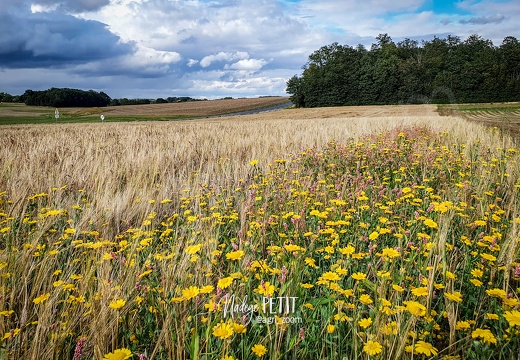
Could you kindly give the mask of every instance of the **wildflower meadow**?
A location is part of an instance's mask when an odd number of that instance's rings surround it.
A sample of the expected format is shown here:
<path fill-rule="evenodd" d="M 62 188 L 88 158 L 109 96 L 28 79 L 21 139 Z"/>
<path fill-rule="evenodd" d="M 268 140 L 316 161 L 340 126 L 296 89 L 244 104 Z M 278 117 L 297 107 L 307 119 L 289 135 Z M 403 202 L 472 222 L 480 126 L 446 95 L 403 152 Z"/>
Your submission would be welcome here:
<path fill-rule="evenodd" d="M 455 118 L 413 116 L 370 119 L 341 118 L 280 121 L 229 120 L 174 124 L 88 124 L 7 128 L 0 136 L 4 146 L 0 152 L 0 359 L 517 359 L 520 352 L 520 151 L 506 134 Z"/>

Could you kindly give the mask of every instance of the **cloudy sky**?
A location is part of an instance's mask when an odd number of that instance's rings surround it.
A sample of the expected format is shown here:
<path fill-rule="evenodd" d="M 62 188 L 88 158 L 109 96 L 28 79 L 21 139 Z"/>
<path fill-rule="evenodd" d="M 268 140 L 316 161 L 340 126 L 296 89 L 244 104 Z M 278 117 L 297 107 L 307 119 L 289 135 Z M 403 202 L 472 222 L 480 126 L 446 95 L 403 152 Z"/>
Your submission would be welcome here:
<path fill-rule="evenodd" d="M 505 36 L 520 37 L 520 2 L 516 0 L 470 0 L 460 1 L 414 0 L 181 0 L 3 0 L 0 6 L 0 90 L 14 95 L 21 94 L 27 89 L 42 90 L 52 87 L 65 87 L 103 91 L 113 98 L 152 98 L 174 96 L 217 98 L 226 96 L 239 97 L 253 97 L 265 95 L 285 95 L 285 82 L 293 75 L 298 74 L 312 52 L 333 42 L 354 46 L 360 43 L 369 47 L 379 33 L 388 33 L 396 42 L 406 38 L 430 40 L 434 35 L 441 37 L 451 34 L 465 38 L 475 32 L 499 46 Z"/>

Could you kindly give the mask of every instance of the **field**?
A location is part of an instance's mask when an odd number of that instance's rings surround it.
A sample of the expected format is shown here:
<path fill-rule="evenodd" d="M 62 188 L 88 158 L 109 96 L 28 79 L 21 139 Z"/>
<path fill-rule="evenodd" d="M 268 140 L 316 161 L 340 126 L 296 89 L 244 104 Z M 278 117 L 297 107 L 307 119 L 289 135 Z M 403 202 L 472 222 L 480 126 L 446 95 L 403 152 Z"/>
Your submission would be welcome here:
<path fill-rule="evenodd" d="M 269 107 L 289 102 L 287 97 L 263 97 L 259 98 L 250 98 L 187 102 L 143 105 L 131 105 L 100 108 L 60 108 L 59 123 L 100 122 L 100 116 L 105 115 L 105 122 L 115 122 L 145 120 L 177 120 L 208 117 L 240 112 L 247 110 Z M 0 103 L 0 125 L 13 124 L 34 124 L 55 123 L 55 109 L 41 106 L 27 106 L 23 104 L 11 103 Z"/>
<path fill-rule="evenodd" d="M 517 359 L 520 351 L 520 154 L 509 134 L 457 116 L 440 116 L 434 105 L 292 109 L 245 116 L 166 122 L 6 125 L 0 130 L 0 359 L 366 359 Z"/>
<path fill-rule="evenodd" d="M 507 131 L 514 138 L 518 141 L 520 141 L 520 103 L 485 103 L 483 104 L 468 104 L 446 105 L 439 105 L 439 111 L 441 114 L 455 116 L 460 116 L 470 121 L 478 122 L 488 126 L 497 127 Z"/>

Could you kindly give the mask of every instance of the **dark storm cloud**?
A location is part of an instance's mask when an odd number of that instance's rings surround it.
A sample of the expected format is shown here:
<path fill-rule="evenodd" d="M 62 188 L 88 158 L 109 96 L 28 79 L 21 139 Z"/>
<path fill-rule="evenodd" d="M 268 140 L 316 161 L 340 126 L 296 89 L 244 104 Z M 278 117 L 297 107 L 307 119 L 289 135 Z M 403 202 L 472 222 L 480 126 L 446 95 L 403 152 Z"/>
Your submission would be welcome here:
<path fill-rule="evenodd" d="M 24 68 L 53 66 L 58 67 L 73 64 L 78 64 L 133 53 L 133 44 L 122 43 L 119 37 L 108 30 L 105 24 L 95 21 L 79 19 L 69 15 L 54 13 L 21 13 L 15 15 L 11 14 L 0 14 L 0 67 L 7 68 Z"/>

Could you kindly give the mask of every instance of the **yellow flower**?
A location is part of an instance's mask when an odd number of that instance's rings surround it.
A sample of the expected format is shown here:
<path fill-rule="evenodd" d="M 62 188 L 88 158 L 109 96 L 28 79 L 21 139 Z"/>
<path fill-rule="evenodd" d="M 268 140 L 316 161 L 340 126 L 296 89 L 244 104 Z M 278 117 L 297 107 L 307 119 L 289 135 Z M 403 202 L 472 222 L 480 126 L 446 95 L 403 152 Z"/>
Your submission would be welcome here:
<path fill-rule="evenodd" d="M 352 274 L 352 276 L 351 277 L 356 280 L 365 280 L 367 276 L 365 273 L 359 272 L 358 273 Z"/>
<path fill-rule="evenodd" d="M 382 351 L 382 345 L 376 341 L 369 340 L 364 346 L 363 349 L 368 355 L 373 356 L 380 354 Z"/>
<path fill-rule="evenodd" d="M 412 294 L 419 297 L 423 296 L 427 296 L 428 294 L 428 288 L 426 287 L 420 287 L 412 289 Z"/>
<path fill-rule="evenodd" d="M 228 287 L 232 284 L 233 280 L 233 278 L 231 277 L 227 277 L 225 278 L 219 279 L 217 285 L 220 289 L 224 289 Z"/>
<path fill-rule="evenodd" d="M 472 332 L 472 338 L 476 339 L 477 338 L 481 338 L 483 342 L 496 344 L 497 340 L 489 329 L 482 329 L 478 328 Z"/>
<path fill-rule="evenodd" d="M 213 335 L 220 338 L 221 339 L 226 339 L 232 336 L 234 332 L 231 324 L 222 322 L 213 327 L 212 332 Z"/>
<path fill-rule="evenodd" d="M 395 291 L 402 292 L 404 291 L 404 288 L 398 285 L 394 284 L 393 283 L 392 287 Z"/>
<path fill-rule="evenodd" d="M 210 285 L 206 285 L 208 286 L 202 286 L 204 287 L 200 288 L 200 293 L 203 294 L 208 294 L 214 291 L 214 286 Z"/>
<path fill-rule="evenodd" d="M 122 299 L 117 299 L 119 300 L 112 301 L 109 305 L 110 308 L 117 310 L 122 308 L 126 303 L 126 301 Z"/>
<path fill-rule="evenodd" d="M 328 331 L 326 332 L 330 334 L 334 333 L 335 329 L 335 326 L 331 324 L 328 324 L 326 330 Z"/>
<path fill-rule="evenodd" d="M 247 329 L 247 327 L 241 324 L 235 323 L 232 324 L 233 328 L 233 331 L 238 334 L 241 334 L 246 333 Z"/>
<path fill-rule="evenodd" d="M 359 319 L 358 324 L 359 326 L 364 328 L 365 329 L 369 327 L 372 323 L 372 319 L 370 318 L 364 318 L 360 320 Z"/>
<path fill-rule="evenodd" d="M 514 326 L 520 326 L 520 311 L 514 310 L 510 311 L 506 311 L 504 314 L 504 318 L 509 322 L 509 326 L 513 327 Z"/>
<path fill-rule="evenodd" d="M 46 294 L 41 295 L 38 297 L 32 300 L 34 304 L 39 304 L 43 302 L 49 298 L 50 297 L 50 293 L 46 293 Z"/>
<path fill-rule="evenodd" d="M 306 256 L 305 260 L 304 260 L 307 265 L 314 268 L 318 268 L 318 267 L 315 262 L 315 259 L 307 257 Z"/>
<path fill-rule="evenodd" d="M 305 289 L 309 289 L 314 287 L 314 285 L 306 283 L 300 283 L 300 286 Z"/>
<path fill-rule="evenodd" d="M 72 234 L 76 233 L 76 229 L 70 228 L 66 228 L 64 232 L 67 234 Z"/>
<path fill-rule="evenodd" d="M 379 237 L 379 233 L 376 231 L 372 232 L 369 236 L 369 239 L 372 240 L 374 240 L 378 238 Z"/>
<path fill-rule="evenodd" d="M 355 252 L 355 248 L 351 245 L 348 245 L 348 246 L 344 248 L 340 248 L 339 251 L 344 255 L 351 255 Z"/>
<path fill-rule="evenodd" d="M 133 356 L 131 351 L 129 349 L 123 348 L 121 349 L 116 349 L 114 352 L 104 355 L 103 360 L 124 360 L 129 359 Z"/>
<path fill-rule="evenodd" d="M 227 254 L 226 255 L 226 259 L 231 260 L 240 260 L 244 257 L 245 253 L 243 250 L 238 250 L 236 251 L 231 252 Z"/>
<path fill-rule="evenodd" d="M 470 281 L 474 286 L 478 287 L 482 286 L 483 283 L 481 283 L 483 282 L 477 279 L 470 279 Z"/>
<path fill-rule="evenodd" d="M 252 347 L 251 351 L 258 357 L 263 357 L 267 352 L 267 350 L 265 346 L 261 344 L 256 344 Z"/>
<path fill-rule="evenodd" d="M 457 292 L 450 293 L 446 292 L 444 293 L 445 297 L 452 301 L 457 302 L 462 302 L 462 295 L 460 292 L 456 291 Z"/>
<path fill-rule="evenodd" d="M 257 293 L 262 295 L 266 297 L 269 297 L 273 295 L 275 291 L 275 286 L 271 284 L 269 283 L 271 282 L 266 282 L 262 284 L 259 284 L 257 288 L 254 291 Z"/>
<path fill-rule="evenodd" d="M 305 249 L 297 245 L 293 244 L 289 244 L 284 246 L 284 248 L 287 250 L 285 251 L 292 252 L 301 251 L 305 251 Z"/>
<path fill-rule="evenodd" d="M 497 261 L 495 260 L 498 259 L 494 256 L 490 254 L 484 253 L 482 254 L 481 255 L 482 258 L 491 262 Z"/>
<path fill-rule="evenodd" d="M 426 313 L 426 307 L 423 305 L 415 301 L 406 301 L 402 302 L 406 305 L 406 310 L 411 314 L 417 316 L 424 316 Z"/>
<path fill-rule="evenodd" d="M 324 272 L 320 278 L 321 280 L 332 281 L 338 281 L 341 279 L 339 275 L 337 273 L 333 272 L 326 272 L 325 274 Z"/>
<path fill-rule="evenodd" d="M 367 305 L 373 303 L 373 301 L 369 295 L 368 294 L 364 294 L 359 297 L 360 302 Z"/>
<path fill-rule="evenodd" d="M 252 166 L 254 166 L 258 164 L 258 160 L 256 159 L 252 160 L 248 163 Z"/>
<path fill-rule="evenodd" d="M 14 314 L 14 310 L 3 310 L 5 311 L 0 311 L 0 316 L 6 316 L 6 317 L 12 314 L 13 312 Z"/>
<path fill-rule="evenodd" d="M 185 252 L 190 255 L 193 255 L 197 253 L 201 249 L 202 245 L 202 244 L 196 244 L 198 245 L 194 245 L 186 247 Z"/>
<path fill-rule="evenodd" d="M 3 340 L 12 338 L 18 334 L 21 330 L 20 328 L 17 328 L 15 329 L 5 333 L 2 339 L 4 339 Z"/>
<path fill-rule="evenodd" d="M 399 251 L 396 250 L 392 248 L 385 248 L 384 250 L 383 248 L 382 255 L 384 257 L 386 257 L 391 259 L 399 257 L 400 255 Z"/>
<path fill-rule="evenodd" d="M 438 354 L 438 350 L 432 345 L 429 343 L 422 341 L 417 341 L 415 345 L 415 352 L 419 354 L 423 354 L 427 356 L 431 356 L 432 355 L 434 356 Z"/>
<path fill-rule="evenodd" d="M 492 320 L 498 320 L 499 318 L 500 317 L 496 314 L 492 313 L 487 313 L 486 315 L 487 319 Z"/>
<path fill-rule="evenodd" d="M 195 286 L 189 286 L 191 287 L 182 290 L 182 294 L 185 299 L 188 300 L 197 296 L 200 292 L 199 288 Z"/>
<path fill-rule="evenodd" d="M 434 221 L 430 219 L 426 219 L 423 221 L 424 225 L 425 225 L 431 228 L 436 229 L 438 228 L 438 224 Z"/>
<path fill-rule="evenodd" d="M 468 321 L 457 321 L 455 329 L 458 330 L 470 329 L 470 325 Z"/>
<path fill-rule="evenodd" d="M 502 298 L 502 299 L 506 298 L 507 295 L 505 291 L 501 289 L 495 288 L 494 289 L 486 290 L 486 292 L 489 296 L 494 297 Z"/>

